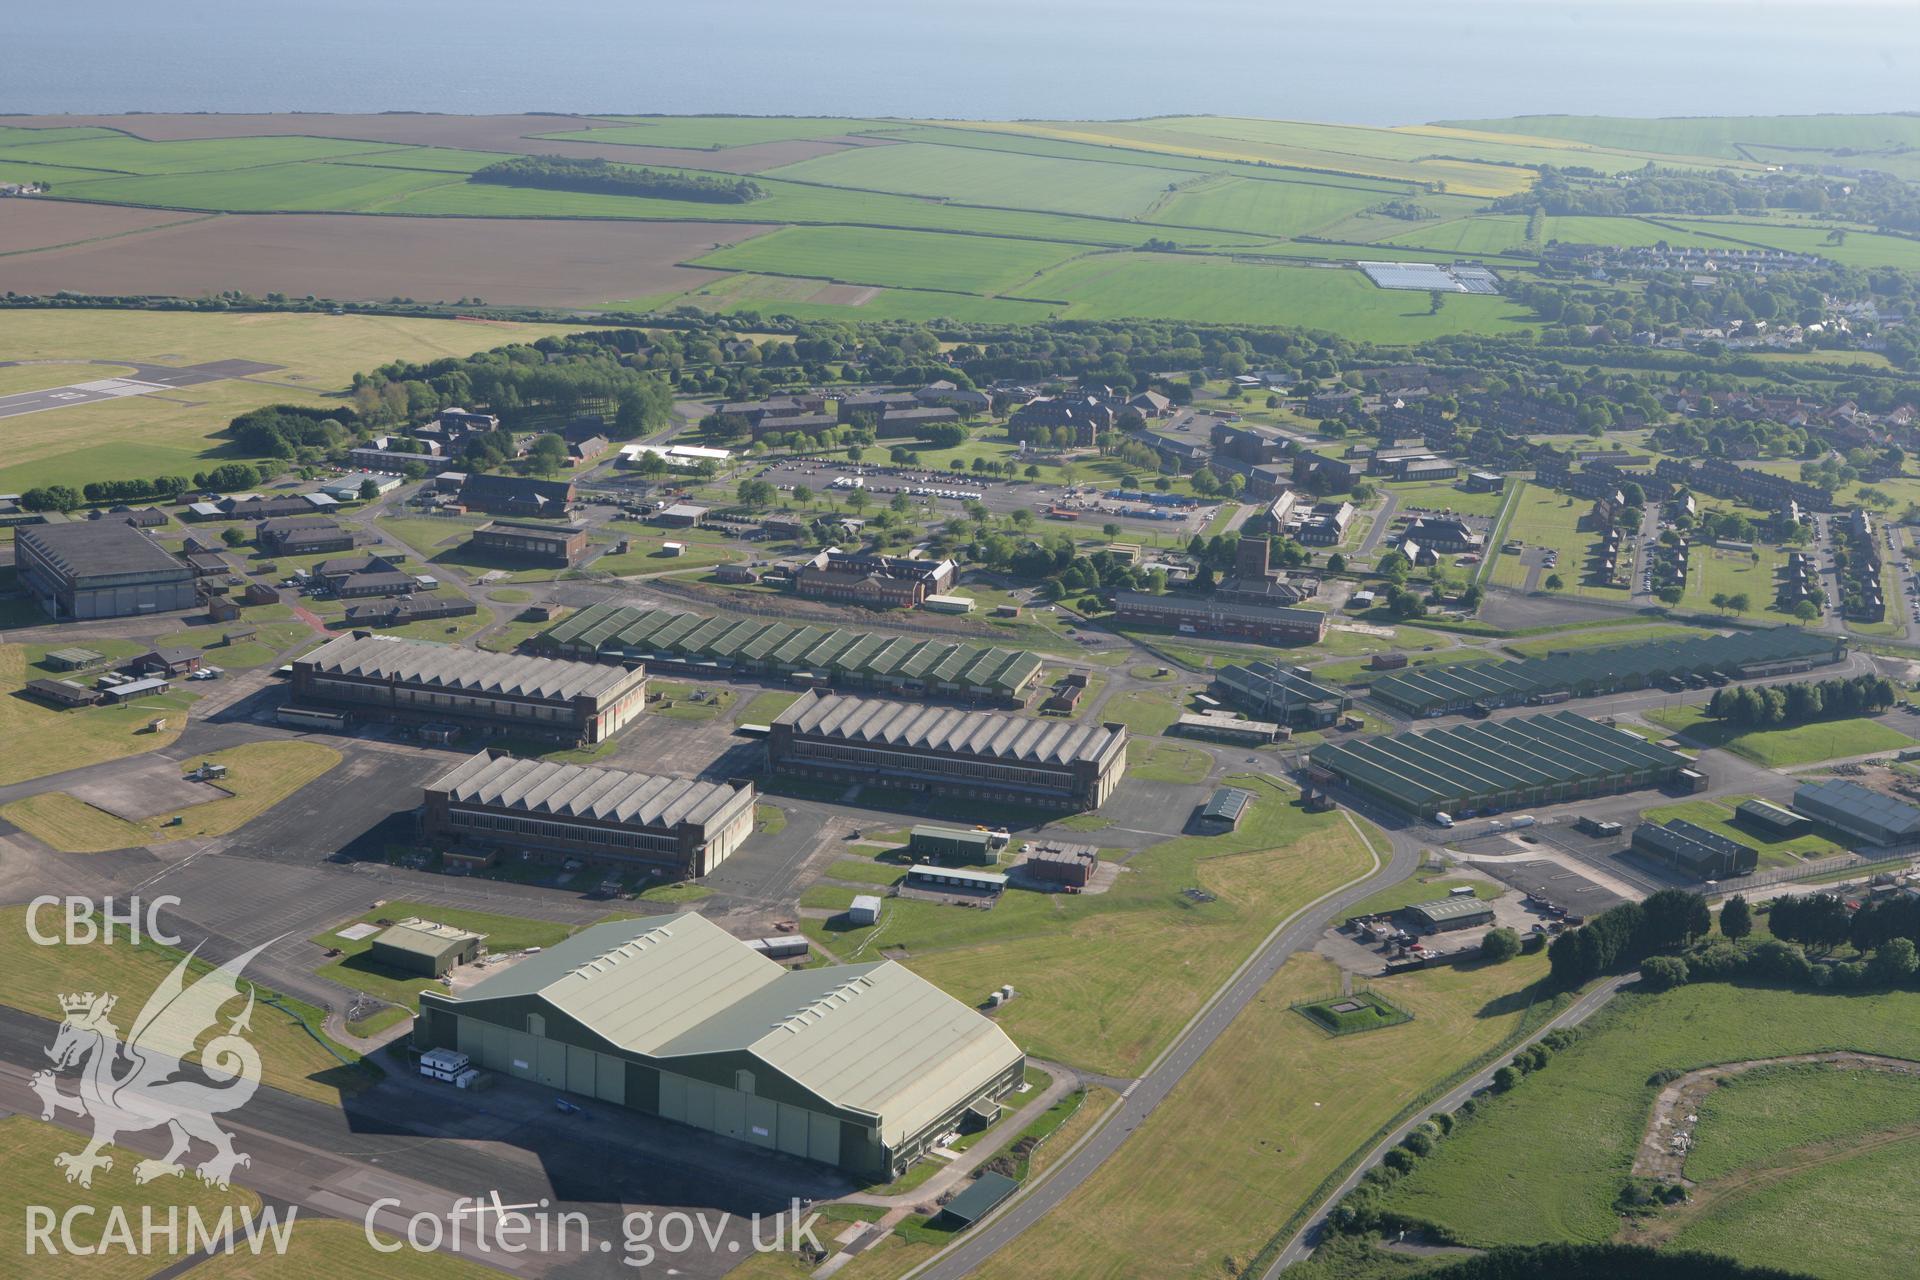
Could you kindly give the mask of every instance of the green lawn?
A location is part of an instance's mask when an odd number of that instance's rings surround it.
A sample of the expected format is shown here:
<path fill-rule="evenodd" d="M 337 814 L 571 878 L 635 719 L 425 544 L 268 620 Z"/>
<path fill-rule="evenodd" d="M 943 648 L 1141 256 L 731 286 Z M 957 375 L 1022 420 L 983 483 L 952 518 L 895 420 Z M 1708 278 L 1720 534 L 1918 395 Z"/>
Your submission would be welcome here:
<path fill-rule="evenodd" d="M 1143 690 L 1131 690 L 1115 694 L 1099 711 L 1100 721 L 1124 723 L 1133 734 L 1145 737 L 1155 737 L 1166 732 L 1182 712 L 1181 702 L 1171 693 Z"/>
<path fill-rule="evenodd" d="M 1702 706 L 1687 705 L 1644 711 L 1644 718 L 1686 736 L 1688 740 L 1701 746 L 1723 748 L 1770 768 L 1785 768 L 1839 758 L 1901 750 L 1913 746 L 1916 740 L 1873 718 L 1826 720 L 1792 727 L 1741 732 L 1733 726 L 1707 717 Z"/>
<path fill-rule="evenodd" d="M 881 285 L 987 294 L 1014 288 L 1082 251 L 1079 247 L 1038 240 L 1017 240 L 845 227 L 791 227 L 727 246 L 695 260 L 693 265 L 722 269 L 820 278 L 842 283 Z M 890 149 L 874 148 L 876 154 Z"/>
<path fill-rule="evenodd" d="M 1594 504 L 1543 488 L 1526 484 L 1516 495 L 1503 539 L 1493 542 L 1488 551 L 1497 556 L 1492 569 L 1492 582 L 1517 588 L 1524 585 L 1529 571 L 1517 555 L 1499 554 L 1500 541 L 1517 539 L 1529 547 L 1551 548 L 1559 552 L 1557 568 L 1543 572 L 1540 581 L 1543 588 L 1547 577 L 1557 573 L 1569 594 L 1624 602 L 1630 594 L 1626 588 L 1591 585 L 1585 581 L 1588 561 L 1599 540 L 1597 533 L 1577 527 Z"/>
<path fill-rule="evenodd" d="M 1172 839 L 1126 859 L 1129 870 L 1103 895 L 1062 895 L 1009 891 L 991 911 L 981 912 L 910 899 L 891 899 L 877 927 L 848 928 L 843 919 L 802 921 L 804 932 L 840 956 L 870 959 L 898 948 L 910 966 L 963 1001 L 975 1003 L 994 987 L 1011 982 L 1022 994 L 999 1014 L 1000 1023 L 1029 1053 L 1127 1075 L 1144 1064 L 1273 924 L 1301 904 L 1368 869 L 1373 861 L 1342 818 L 1300 810 L 1293 790 L 1268 779 L 1242 776 L 1228 780 L 1255 792 L 1255 807 L 1237 833 Z M 802 896 L 802 904 L 843 911 L 857 890 L 819 884 Z M 1201 887 L 1217 900 L 1196 904 L 1181 891 Z"/>
<path fill-rule="evenodd" d="M 1648 1080 L 1662 1070 L 1844 1047 L 1911 1058 L 1920 1057 L 1920 993 L 1834 995 L 1704 983 L 1657 996 L 1622 993 L 1588 1023 L 1584 1038 L 1509 1095 L 1488 1100 L 1479 1115 L 1449 1138 L 1386 1196 L 1392 1211 L 1441 1225 L 1458 1238 L 1474 1245 L 1610 1239 L 1620 1226 L 1611 1204 L 1627 1176 L 1657 1088 Z M 1842 1222 L 1806 1216 L 1800 1225 L 1805 1233 L 1843 1231 Z"/>
<path fill-rule="evenodd" d="M 801 696 L 801 692 L 792 692 L 777 690 L 767 690 L 757 694 L 743 706 L 737 718 L 740 724 L 768 724 Z"/>
<path fill-rule="evenodd" d="M 961 202 L 1125 218 L 1138 216 L 1165 197 L 1169 184 L 1194 177 L 1190 172 L 1137 164 L 1075 159 L 943 144 L 931 140 L 847 150 L 805 160 L 770 171 L 776 176 L 831 185 L 942 198 Z M 1242 221 L 1198 217 L 1173 219 L 1191 226 L 1266 232 L 1266 227 L 1244 225 Z"/>
<path fill-rule="evenodd" d="M 1777 587 L 1776 576 L 1785 561 L 1785 552 L 1778 546 L 1760 543 L 1752 553 L 1718 548 L 1702 544 L 1690 554 L 1686 591 L 1681 606 L 1712 614 L 1776 623 L 1790 619 L 1790 614 L 1774 608 Z M 1717 610 L 1710 602 L 1715 594 L 1748 596 L 1749 608 L 1738 613 Z"/>
<path fill-rule="evenodd" d="M 1163 741 L 1135 738 L 1128 743 L 1127 776 L 1138 780 L 1179 784 L 1196 784 L 1203 781 L 1213 765 L 1212 757 L 1198 748 Z"/>
<path fill-rule="evenodd" d="M 1735 806 L 1754 797 L 1734 796 L 1722 801 L 1693 800 L 1646 810 L 1640 815 L 1644 821 L 1664 822 L 1674 819 L 1684 819 L 1759 850 L 1761 868 L 1794 864 L 1804 859 L 1819 859 L 1849 851 L 1844 833 L 1821 834 L 1817 831 L 1783 840 L 1767 838 L 1760 829 L 1735 821 Z"/>

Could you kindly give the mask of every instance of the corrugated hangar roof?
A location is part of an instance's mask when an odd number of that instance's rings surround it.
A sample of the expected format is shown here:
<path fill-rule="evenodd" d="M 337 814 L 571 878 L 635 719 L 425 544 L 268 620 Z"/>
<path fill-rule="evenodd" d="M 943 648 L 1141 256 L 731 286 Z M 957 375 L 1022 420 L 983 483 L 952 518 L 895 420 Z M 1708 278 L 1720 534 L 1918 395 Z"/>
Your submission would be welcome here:
<path fill-rule="evenodd" d="M 727 784 L 502 756 L 497 758 L 482 750 L 427 786 L 427 790 L 444 791 L 455 801 L 571 817 L 649 826 L 671 826 L 681 821 L 708 822 L 744 795 Z"/>
<path fill-rule="evenodd" d="M 625 669 L 593 663 L 486 652 L 394 637 L 372 636 L 365 637 L 343 636 L 294 661 L 296 666 L 309 666 L 320 673 L 400 680 L 409 683 L 507 696 L 564 700 L 602 694 L 624 683 L 630 675 Z"/>
<path fill-rule="evenodd" d="M 995 1024 L 893 961 L 788 971 L 691 911 L 680 915 L 595 925 L 467 990 L 457 1004 L 536 995 L 620 1048 L 661 1059 L 745 1051 L 833 1105 L 879 1116 L 883 1141 L 896 1142 L 936 1119 L 984 1071 L 1011 1066 L 1021 1052 Z"/>
<path fill-rule="evenodd" d="M 1124 729 L 1058 720 L 1043 720 L 910 702 L 814 694 L 803 697 L 787 708 L 773 723 L 791 725 L 796 733 L 834 739 L 1058 765 L 1101 760 L 1115 740 L 1124 736 Z"/>
<path fill-rule="evenodd" d="M 545 641 L 561 648 L 643 659 L 654 654 L 717 663 L 762 663 L 779 669 L 877 677 L 897 676 L 957 686 L 1010 692 L 1023 687 L 1041 667 L 1041 659 L 1031 652 L 940 640 L 904 639 L 855 630 L 728 618 L 604 603 L 590 606 L 556 624 L 542 635 Z"/>

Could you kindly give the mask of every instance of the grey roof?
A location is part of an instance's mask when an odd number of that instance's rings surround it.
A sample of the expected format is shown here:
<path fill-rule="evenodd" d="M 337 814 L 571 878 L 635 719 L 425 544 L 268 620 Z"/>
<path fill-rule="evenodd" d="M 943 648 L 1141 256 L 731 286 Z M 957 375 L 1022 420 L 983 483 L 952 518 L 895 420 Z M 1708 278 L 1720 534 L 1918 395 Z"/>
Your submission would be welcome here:
<path fill-rule="evenodd" d="M 1823 782 L 1803 784 L 1795 793 L 1793 805 L 1813 816 L 1829 820 L 1848 829 L 1876 829 L 1895 839 L 1920 835 L 1920 809 L 1849 780 L 1834 779 Z"/>
<path fill-rule="evenodd" d="M 1124 740 L 1125 728 L 1021 717 L 926 704 L 814 694 L 794 702 L 772 723 L 791 725 L 796 734 L 855 742 L 884 744 L 915 749 L 1057 765 L 1103 760 L 1114 742 Z"/>
<path fill-rule="evenodd" d="M 307 666 L 320 673 L 392 679 L 412 684 L 519 697 L 565 700 L 602 695 L 623 685 L 631 676 L 624 668 L 576 661 L 491 653 L 393 637 L 361 637 L 343 636 L 294 661 L 296 667 Z"/>
<path fill-rule="evenodd" d="M 120 520 L 102 520 L 23 526 L 16 533 L 17 541 L 32 544 L 59 568 L 74 577 L 173 571 L 185 575 L 185 567 L 146 533 Z"/>
<path fill-rule="evenodd" d="M 751 792 L 718 783 L 501 756 L 480 751 L 426 786 L 429 790 L 446 792 L 452 800 L 561 816 L 652 827 L 671 827 L 683 822 L 700 824 L 712 821 L 732 806 L 751 803 Z"/>
<path fill-rule="evenodd" d="M 1141 592 L 1121 591 L 1115 597 L 1116 608 L 1131 608 L 1149 612 L 1190 614 L 1203 613 L 1216 616 L 1268 622 L 1324 630 L 1328 614 L 1316 610 L 1260 605 L 1220 600 L 1216 598 L 1174 594 L 1159 596 Z"/>
<path fill-rule="evenodd" d="M 1432 921 L 1465 917 L 1492 916 L 1492 905 L 1477 898 L 1464 895 L 1414 904 L 1409 907 L 1409 911 Z"/>
<path fill-rule="evenodd" d="M 995 1024 L 893 961 L 788 971 L 694 912 L 596 925 L 470 988 L 452 1004 L 536 995 L 622 1049 L 656 1058 L 747 1052 L 832 1105 L 880 1117 L 883 1142 L 895 1143 L 966 1101 L 984 1079 L 1017 1063 L 1021 1052 Z"/>
<path fill-rule="evenodd" d="M 409 917 L 395 923 L 374 937 L 373 941 L 390 948 L 416 954 L 438 957 L 460 950 L 467 942 L 481 938 L 481 934 L 417 917 Z"/>
<path fill-rule="evenodd" d="M 1241 788 L 1221 787 L 1213 792 L 1202 811 L 1202 818 L 1224 821 L 1237 822 L 1254 799 L 1253 794 Z"/>

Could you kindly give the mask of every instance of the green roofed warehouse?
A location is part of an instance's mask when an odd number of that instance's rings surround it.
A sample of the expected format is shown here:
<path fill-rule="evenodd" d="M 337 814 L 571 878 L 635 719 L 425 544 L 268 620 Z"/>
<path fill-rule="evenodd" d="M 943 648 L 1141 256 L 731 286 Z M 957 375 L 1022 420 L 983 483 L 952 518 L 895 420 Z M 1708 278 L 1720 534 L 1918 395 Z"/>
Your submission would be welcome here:
<path fill-rule="evenodd" d="M 912 638 L 841 628 L 723 617 L 602 603 L 582 610 L 543 632 L 538 645 L 559 656 L 646 665 L 647 670 L 712 678 L 769 675 L 900 694 L 927 694 L 1010 703 L 1019 701 L 1036 680 L 1043 663 L 1031 652 L 937 639 Z"/>
<path fill-rule="evenodd" d="M 840 1167 L 867 1180 L 898 1176 L 979 1104 L 991 1104 L 1020 1087 L 1025 1057 L 998 1026 L 892 960 L 789 971 L 695 913 L 594 925 L 456 995 L 424 991 L 415 1036 L 418 1047 L 458 1049 L 486 1069 L 626 1107 L 762 1147 Z"/>
<path fill-rule="evenodd" d="M 1570 712 L 1557 712 L 1318 745 L 1309 754 L 1310 768 L 1323 782 L 1337 778 L 1352 788 L 1399 809 L 1422 816 L 1495 806 L 1549 804 L 1673 782 L 1693 763 L 1684 756 Z"/>
<path fill-rule="evenodd" d="M 1371 696 L 1395 709 L 1411 715 L 1436 715 L 1464 710 L 1477 704 L 1489 707 L 1517 705 L 1558 695 L 1584 697 L 1645 687 L 1666 678 L 1721 673 L 1737 677 L 1807 669 L 1845 660 L 1846 639 L 1788 627 L 1661 642 L 1622 644 L 1553 652 L 1539 658 L 1423 666 L 1377 679 L 1370 686 Z"/>

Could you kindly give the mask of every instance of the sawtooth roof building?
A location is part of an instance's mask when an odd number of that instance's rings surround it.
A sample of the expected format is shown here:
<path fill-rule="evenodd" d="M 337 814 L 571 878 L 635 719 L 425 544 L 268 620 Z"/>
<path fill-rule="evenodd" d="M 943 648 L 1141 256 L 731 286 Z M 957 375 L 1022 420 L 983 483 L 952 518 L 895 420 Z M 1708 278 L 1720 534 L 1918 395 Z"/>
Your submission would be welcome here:
<path fill-rule="evenodd" d="M 1844 661 L 1847 650 L 1846 638 L 1785 627 L 1663 642 L 1620 644 L 1552 652 L 1540 658 L 1426 666 L 1374 680 L 1370 696 L 1402 712 L 1415 715 L 1439 715 L 1479 705 L 1497 707 L 1522 704 L 1537 696 L 1560 693 L 1583 697 L 1641 688 L 1670 676 L 1703 675 L 1720 672 L 1737 677 L 1779 674 Z"/>
<path fill-rule="evenodd" d="M 1127 731 L 1123 724 L 1091 724 L 1021 717 L 912 702 L 844 697 L 808 691 L 770 724 L 768 759 L 775 772 L 837 781 L 874 783 L 957 796 L 1092 810 L 1109 799 L 1125 770 Z"/>
<path fill-rule="evenodd" d="M 1671 782 L 1694 763 L 1686 757 L 1567 711 L 1317 745 L 1309 754 L 1310 769 L 1401 810 L 1425 817 L 1441 811 L 1456 814 L 1471 809 L 1557 803 Z"/>
<path fill-rule="evenodd" d="M 640 1111 L 767 1149 L 839 1167 L 867 1181 L 895 1178 L 975 1109 L 990 1109 L 1022 1083 L 1025 1057 L 997 1025 L 893 961 L 789 971 L 690 911 L 679 915 L 596 925 L 455 995 L 424 991 L 414 1037 L 419 1047 L 458 1049 L 487 1069 Z"/>
<path fill-rule="evenodd" d="M 292 662 L 293 701 L 338 706 L 398 718 L 462 722 L 548 734 L 564 740 L 592 743 L 609 738 L 643 711 L 647 676 L 643 668 L 627 669 L 591 663 L 479 651 L 393 637 L 353 635 L 338 638 Z"/>
<path fill-rule="evenodd" d="M 1019 701 L 1033 685 L 1043 665 L 1036 653 L 971 643 L 905 637 L 852 629 L 724 617 L 603 603 L 578 611 L 543 633 L 538 642 L 547 651 L 568 657 L 647 665 L 648 670 L 713 678 L 771 675 L 905 695 L 926 694 L 1010 703 Z"/>
<path fill-rule="evenodd" d="M 739 848 L 753 831 L 755 791 L 751 783 L 730 784 L 555 763 L 481 751 L 426 785 L 424 826 L 428 837 L 453 842 L 533 847 L 557 860 L 572 855 L 603 862 L 664 868 L 686 878 L 706 875 Z"/>

